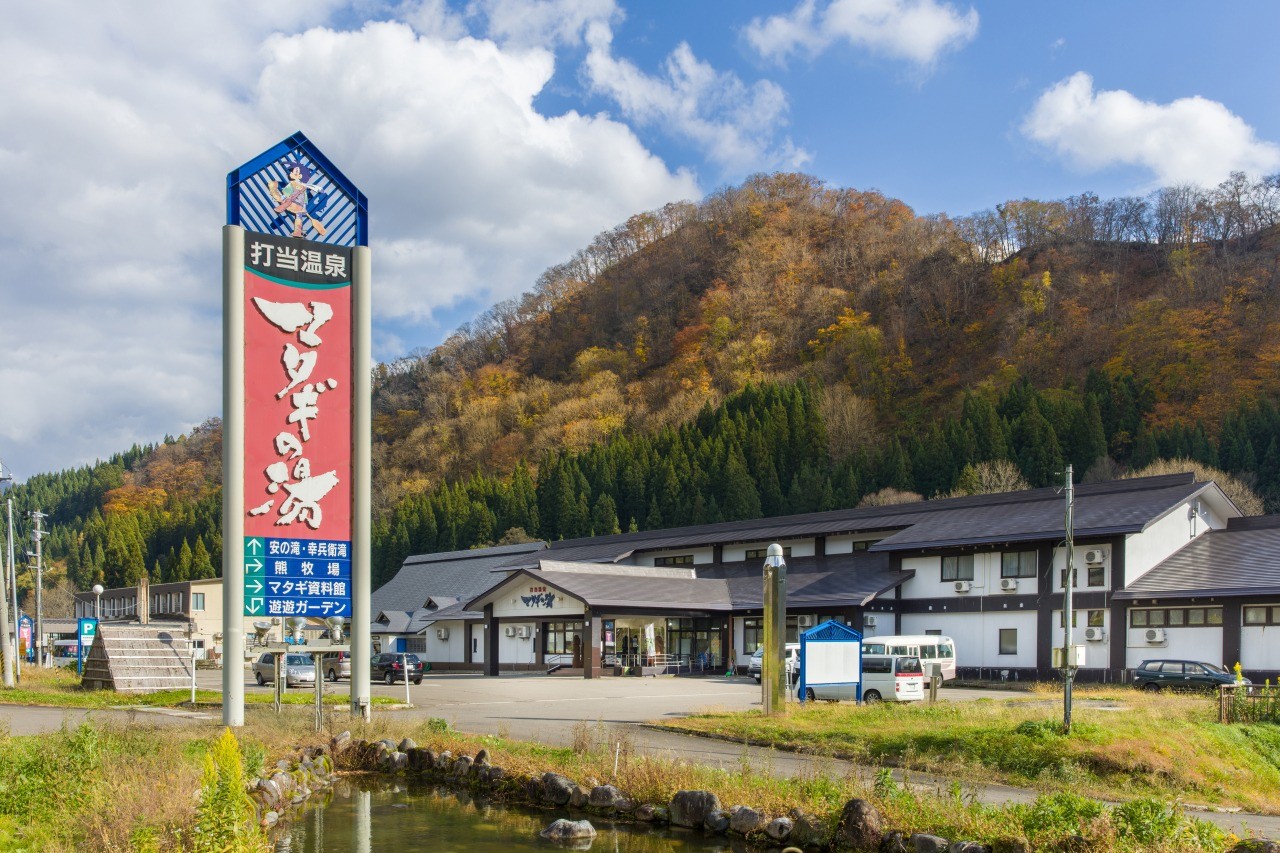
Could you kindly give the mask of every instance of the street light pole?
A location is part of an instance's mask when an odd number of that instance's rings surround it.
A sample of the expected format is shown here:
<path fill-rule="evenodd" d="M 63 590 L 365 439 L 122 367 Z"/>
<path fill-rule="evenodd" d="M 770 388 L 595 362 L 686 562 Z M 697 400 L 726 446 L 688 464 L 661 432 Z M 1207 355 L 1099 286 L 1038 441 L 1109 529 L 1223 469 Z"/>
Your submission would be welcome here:
<path fill-rule="evenodd" d="M 100 606 L 101 596 L 105 590 L 101 584 L 94 584 L 92 590 L 95 595 L 95 620 L 100 622 Z"/>

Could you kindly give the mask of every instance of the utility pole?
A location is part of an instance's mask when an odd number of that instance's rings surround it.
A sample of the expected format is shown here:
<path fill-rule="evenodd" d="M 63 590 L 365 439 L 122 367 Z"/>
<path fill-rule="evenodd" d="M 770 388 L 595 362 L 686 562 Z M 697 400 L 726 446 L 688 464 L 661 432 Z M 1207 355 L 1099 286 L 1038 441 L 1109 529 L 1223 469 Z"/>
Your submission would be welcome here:
<path fill-rule="evenodd" d="M 44 666 L 44 641 L 42 617 L 42 540 L 45 532 L 41 526 L 43 519 L 48 516 L 37 509 L 29 513 L 35 525 L 32 535 L 35 542 L 36 575 L 35 596 L 36 617 L 34 642 L 36 666 Z"/>
<path fill-rule="evenodd" d="M 8 609 L 9 603 L 9 597 L 7 591 L 7 572 L 4 567 L 0 565 L 0 644 L 2 648 L 0 654 L 3 658 L 3 686 L 12 689 L 15 685 L 15 664 L 16 658 L 14 638 L 10 634 Z M 12 482 L 12 474 L 6 475 L 0 468 L 0 483 L 7 481 Z M 10 524 L 6 537 L 6 542 L 12 543 L 12 525 Z"/>
<path fill-rule="evenodd" d="M 1062 659 L 1064 678 L 1064 711 L 1063 726 L 1064 734 L 1069 735 L 1071 727 L 1073 678 L 1075 669 L 1072 653 L 1073 593 L 1075 574 L 1073 551 L 1073 468 L 1069 463 L 1066 468 L 1065 481 L 1065 491 L 1066 499 L 1064 523 L 1065 531 L 1065 548 L 1066 568 L 1064 574 L 1063 644 Z"/>
<path fill-rule="evenodd" d="M 17 654 L 19 647 L 18 637 L 19 625 L 19 613 L 17 605 L 17 595 L 15 549 L 15 544 L 13 522 L 13 509 L 12 498 L 7 498 L 8 535 L 8 566 L 13 624 L 13 640 L 15 675 L 19 680 L 21 676 L 21 655 Z"/>

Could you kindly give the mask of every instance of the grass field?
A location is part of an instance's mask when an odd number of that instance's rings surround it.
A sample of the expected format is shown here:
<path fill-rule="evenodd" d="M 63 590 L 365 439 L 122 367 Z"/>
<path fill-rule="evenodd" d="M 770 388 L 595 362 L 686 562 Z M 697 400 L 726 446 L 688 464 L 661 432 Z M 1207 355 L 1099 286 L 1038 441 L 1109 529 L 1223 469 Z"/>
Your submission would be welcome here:
<path fill-rule="evenodd" d="M 705 714 L 663 723 L 671 728 L 847 759 L 873 766 L 892 766 L 946 774 L 960 779 L 999 782 L 1047 791 L 1067 791 L 1115 801 L 1152 797 L 1280 814 L 1280 726 L 1218 724 L 1216 698 L 1198 694 L 1152 694 L 1114 687 L 1076 687 L 1071 736 L 1062 736 L 1061 692 L 1048 687 L 1031 692 L 1026 699 L 857 706 L 852 703 L 806 703 L 803 709 L 789 704 L 785 714 L 770 718 L 754 712 Z"/>

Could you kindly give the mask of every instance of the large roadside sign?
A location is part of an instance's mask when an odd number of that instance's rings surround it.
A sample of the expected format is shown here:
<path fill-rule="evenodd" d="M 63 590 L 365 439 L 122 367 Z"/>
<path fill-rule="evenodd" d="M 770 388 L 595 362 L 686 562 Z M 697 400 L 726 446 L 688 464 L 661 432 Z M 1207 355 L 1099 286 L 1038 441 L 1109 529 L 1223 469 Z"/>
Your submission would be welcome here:
<path fill-rule="evenodd" d="M 244 618 L 303 617 L 319 620 L 335 617 L 352 620 L 352 710 L 368 714 L 370 542 L 371 257 L 368 245 L 368 199 L 304 136 L 298 132 L 227 174 L 227 222 L 223 230 L 223 489 L 223 652 L 231 662 L 245 657 Z M 237 666 L 223 666 L 223 721 L 230 726 L 243 726 L 243 682 Z"/>

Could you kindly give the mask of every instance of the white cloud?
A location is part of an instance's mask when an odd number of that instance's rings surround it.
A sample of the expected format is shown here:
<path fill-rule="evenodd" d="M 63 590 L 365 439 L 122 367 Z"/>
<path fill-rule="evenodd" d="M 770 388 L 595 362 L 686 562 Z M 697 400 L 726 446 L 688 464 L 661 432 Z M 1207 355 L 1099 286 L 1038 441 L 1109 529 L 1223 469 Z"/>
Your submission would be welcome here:
<path fill-rule="evenodd" d="M 628 60 L 616 57 L 612 51 L 612 34 L 604 24 L 594 24 L 587 30 L 588 55 L 583 70 L 593 90 L 614 99 L 627 119 L 684 136 L 700 148 L 708 159 L 731 171 L 802 167 L 811 155 L 793 145 L 788 137 L 776 144 L 779 129 L 786 124 L 787 96 L 777 84 L 763 80 L 748 86 L 734 73 L 718 71 L 696 57 L 688 44 L 682 42 L 665 61 L 662 76 L 649 76 Z"/>
<path fill-rule="evenodd" d="M 792 53 L 801 52 L 815 55 L 842 41 L 871 52 L 925 67 L 932 65 L 944 52 L 962 47 L 977 37 L 980 15 L 971 7 L 964 13 L 953 5 L 932 0 L 834 0 L 819 9 L 816 0 L 803 0 L 790 13 L 753 20 L 744 31 L 747 41 L 764 58 L 784 62 Z"/>
<path fill-rule="evenodd" d="M 0 365 L 0 456 L 21 475 L 82 463 L 195 425 L 220 410 L 220 240 L 226 172 L 300 128 L 370 197 L 375 273 L 375 337 L 417 346 L 410 329 L 464 299 L 488 304 L 530 288 L 543 268 L 568 258 L 594 235 L 639 211 L 700 194 L 692 175 L 667 169 L 623 124 L 601 117 L 540 115 L 532 103 L 554 71 L 554 56 L 544 49 L 502 46 L 462 34 L 459 19 L 431 0 L 401 11 L 415 23 L 378 23 L 343 31 L 334 4 L 142 4 L 123 19 L 115 5 L 52 1 L 15 7 L 0 35 L 0 181 L 0 313 L 7 356 Z"/>
<path fill-rule="evenodd" d="M 1280 145 L 1258 139 L 1252 127 L 1221 103 L 1197 96 L 1177 99 L 1165 105 L 1141 100 L 1125 90 L 1095 91 L 1092 77 L 1080 71 L 1043 92 L 1021 127 L 1028 138 L 1047 146 L 1084 171 L 1094 171 L 1117 165 L 1139 166 L 1150 171 L 1158 185 L 1185 183 L 1215 185 L 1235 170 L 1257 175 L 1280 169 Z"/>
<path fill-rule="evenodd" d="M 597 22 L 609 24 L 621 19 L 622 13 L 614 0 L 475 0 L 471 5 L 471 13 L 484 16 L 488 22 L 488 35 L 500 43 L 511 45 L 530 45 L 547 46 L 580 44 L 587 28 Z"/>

